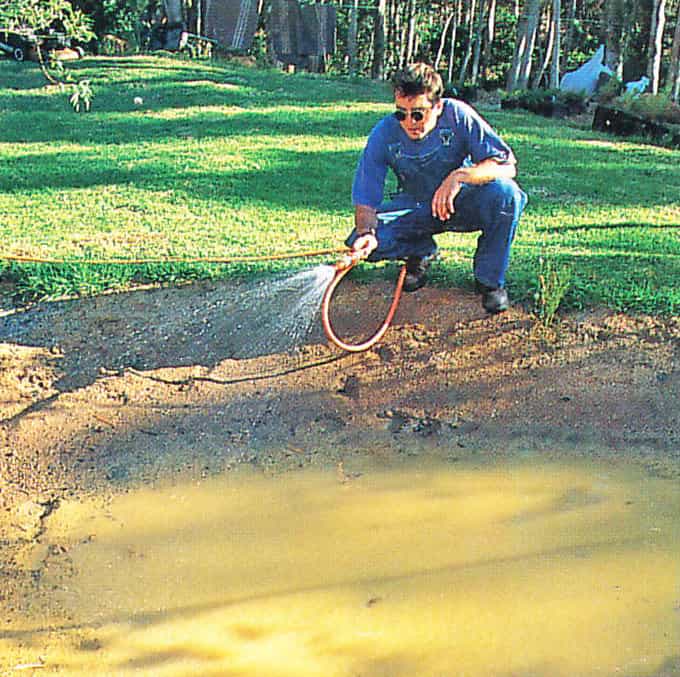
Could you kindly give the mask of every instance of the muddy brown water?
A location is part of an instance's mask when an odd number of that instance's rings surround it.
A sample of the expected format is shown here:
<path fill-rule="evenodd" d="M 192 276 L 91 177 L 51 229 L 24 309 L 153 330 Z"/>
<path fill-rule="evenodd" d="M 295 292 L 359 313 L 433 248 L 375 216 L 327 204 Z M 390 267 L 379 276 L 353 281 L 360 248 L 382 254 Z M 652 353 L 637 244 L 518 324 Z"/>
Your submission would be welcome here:
<path fill-rule="evenodd" d="M 45 532 L 31 554 L 42 569 L 38 593 L 28 612 L 0 635 L 0 674 L 126 675 L 265 675 L 269 677 L 531 676 L 536 677 L 678 675 L 680 648 L 680 487 L 676 481 L 649 476 L 638 468 L 591 463 L 577 459 L 547 461 L 530 457 L 491 463 L 452 463 L 436 458 L 380 460 L 359 456 L 337 468 L 308 468 L 268 477 L 253 469 L 242 468 L 211 479 L 128 491 L 106 499 L 64 501 L 45 521 Z"/>

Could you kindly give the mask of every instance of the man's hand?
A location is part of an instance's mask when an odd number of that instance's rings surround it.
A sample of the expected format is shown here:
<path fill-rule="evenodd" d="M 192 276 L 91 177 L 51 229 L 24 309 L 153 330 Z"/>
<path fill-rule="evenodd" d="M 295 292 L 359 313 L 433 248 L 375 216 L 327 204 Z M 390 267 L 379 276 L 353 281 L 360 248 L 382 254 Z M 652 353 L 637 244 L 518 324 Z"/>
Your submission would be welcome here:
<path fill-rule="evenodd" d="M 435 193 L 432 200 L 432 215 L 444 221 L 450 219 L 455 212 L 454 201 L 459 193 L 463 184 L 481 185 L 499 178 L 513 178 L 517 175 L 514 156 L 502 161 L 495 158 L 489 158 L 474 165 L 459 168 L 450 173 L 443 181 Z"/>
<path fill-rule="evenodd" d="M 369 233 L 364 235 L 360 235 L 353 244 L 352 249 L 354 251 L 365 251 L 367 256 L 373 251 L 377 248 L 378 244 L 377 238 L 371 233 Z"/>
<path fill-rule="evenodd" d="M 376 209 L 367 205 L 356 204 L 355 209 L 355 226 L 358 236 L 352 247 L 353 251 L 365 251 L 367 257 L 378 245 L 377 239 L 375 235 L 377 223 L 377 214 Z"/>
<path fill-rule="evenodd" d="M 432 201 L 432 215 L 441 220 L 446 221 L 452 217 L 455 211 L 454 206 L 454 201 L 461 189 L 462 184 L 457 178 L 455 172 L 451 172 L 444 180 L 434 194 Z"/>

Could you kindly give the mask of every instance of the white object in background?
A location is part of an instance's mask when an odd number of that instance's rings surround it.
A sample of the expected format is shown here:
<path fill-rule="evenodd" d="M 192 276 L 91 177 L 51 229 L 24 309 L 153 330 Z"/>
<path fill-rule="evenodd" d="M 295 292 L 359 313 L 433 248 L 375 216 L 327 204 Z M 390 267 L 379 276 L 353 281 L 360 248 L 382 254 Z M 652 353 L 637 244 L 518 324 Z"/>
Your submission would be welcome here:
<path fill-rule="evenodd" d="M 626 83 L 625 88 L 627 94 L 638 95 L 642 94 L 646 90 L 650 83 L 650 79 L 646 76 L 642 76 L 639 80 Z"/>
<path fill-rule="evenodd" d="M 589 60 L 579 68 L 564 75 L 560 84 L 561 91 L 583 92 L 587 95 L 591 95 L 595 93 L 600 75 L 603 73 L 613 76 L 613 71 L 603 64 L 605 53 L 605 46 L 601 45 L 591 59 Z"/>

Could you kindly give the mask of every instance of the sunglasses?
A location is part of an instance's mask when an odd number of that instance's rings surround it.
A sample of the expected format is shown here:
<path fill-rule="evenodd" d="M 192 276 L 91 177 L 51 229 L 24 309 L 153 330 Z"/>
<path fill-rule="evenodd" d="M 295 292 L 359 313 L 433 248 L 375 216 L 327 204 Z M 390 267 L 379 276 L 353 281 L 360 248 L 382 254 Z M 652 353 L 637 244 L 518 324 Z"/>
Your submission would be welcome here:
<path fill-rule="evenodd" d="M 430 107 L 424 110 L 418 109 L 407 111 L 399 109 L 394 112 L 395 118 L 400 122 L 406 120 L 409 115 L 414 122 L 421 122 L 429 111 L 433 109 Z"/>

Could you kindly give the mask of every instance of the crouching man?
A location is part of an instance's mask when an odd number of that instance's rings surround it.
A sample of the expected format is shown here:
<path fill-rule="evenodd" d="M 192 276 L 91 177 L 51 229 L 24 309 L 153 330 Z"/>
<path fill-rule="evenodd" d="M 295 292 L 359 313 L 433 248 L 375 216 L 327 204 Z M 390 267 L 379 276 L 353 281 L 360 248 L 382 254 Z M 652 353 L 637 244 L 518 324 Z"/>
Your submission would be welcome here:
<path fill-rule="evenodd" d="M 396 111 L 378 122 L 370 133 L 356 170 L 352 191 L 355 214 L 355 227 L 347 241 L 348 247 L 371 250 L 368 260 L 406 259 L 405 291 L 415 291 L 425 284 L 429 264 L 438 252 L 433 235 L 447 231 L 467 232 L 481 231 L 473 261 L 476 291 L 481 294 L 483 308 L 490 313 L 498 313 L 508 309 L 509 301 L 504 285 L 513 238 L 528 196 L 515 184 L 516 160 L 510 148 L 475 110 L 461 101 L 443 97 L 443 83 L 438 73 L 429 65 L 416 63 L 395 74 L 392 81 Z M 385 202 L 385 181 L 389 168 L 397 175 L 398 193 Z"/>

